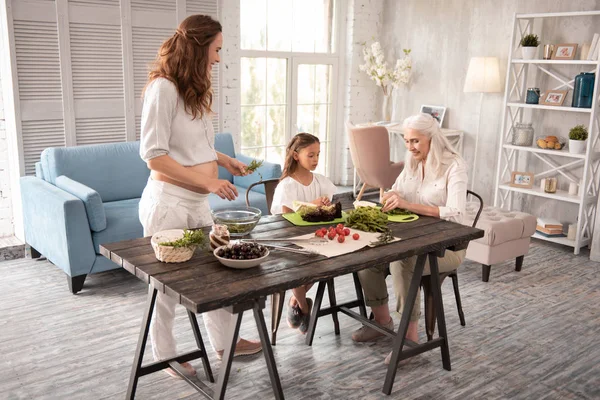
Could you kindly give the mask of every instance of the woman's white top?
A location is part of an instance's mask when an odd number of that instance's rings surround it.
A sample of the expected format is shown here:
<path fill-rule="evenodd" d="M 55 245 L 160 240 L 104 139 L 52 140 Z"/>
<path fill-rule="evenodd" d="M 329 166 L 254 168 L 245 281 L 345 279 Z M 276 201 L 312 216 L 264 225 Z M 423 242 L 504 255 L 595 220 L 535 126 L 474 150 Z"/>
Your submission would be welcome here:
<path fill-rule="evenodd" d="M 414 174 L 407 168 L 404 169 L 395 182 L 391 190 L 396 192 L 408 202 L 431 206 L 438 206 L 441 219 L 462 223 L 466 205 L 466 196 L 468 177 L 465 163 L 460 157 L 453 155 L 445 155 L 440 176 L 434 176 L 432 171 L 425 170 L 425 176 L 423 176 L 422 162 L 419 164 Z"/>
<path fill-rule="evenodd" d="M 191 114 L 185 111 L 183 99 L 179 96 L 175 84 L 164 78 L 157 78 L 150 83 L 145 92 L 141 120 L 141 132 L 140 155 L 144 161 L 164 155 L 168 155 L 183 166 L 192 166 L 217 160 L 217 154 L 214 148 L 214 130 L 212 124 L 212 116 L 205 113 L 204 117 L 193 119 Z"/>
<path fill-rule="evenodd" d="M 327 178 L 321 174 L 313 173 L 313 178 L 311 183 L 307 187 L 291 177 L 287 177 L 280 181 L 275 191 L 271 207 L 271 214 L 279 214 L 283 213 L 283 205 L 293 210 L 293 201 L 311 202 L 320 197 L 326 196 L 331 200 L 337 189 L 333 183 Z"/>

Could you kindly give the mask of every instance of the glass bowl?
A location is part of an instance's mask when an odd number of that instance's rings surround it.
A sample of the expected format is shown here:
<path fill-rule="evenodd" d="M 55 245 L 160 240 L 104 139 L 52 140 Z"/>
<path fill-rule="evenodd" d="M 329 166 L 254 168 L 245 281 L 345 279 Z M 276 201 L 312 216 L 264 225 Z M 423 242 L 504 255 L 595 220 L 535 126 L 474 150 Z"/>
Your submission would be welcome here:
<path fill-rule="evenodd" d="M 235 208 L 230 208 L 218 210 L 210 210 L 215 224 L 226 225 L 229 231 L 231 237 L 242 237 L 250 233 L 257 224 L 260 219 L 262 214 L 260 209 L 253 207 L 239 207 Z"/>
<path fill-rule="evenodd" d="M 550 150 L 561 150 L 566 146 L 567 141 L 564 137 L 560 136 L 555 136 L 552 135 L 548 136 L 537 136 L 535 142 L 537 147 L 540 148 Z"/>

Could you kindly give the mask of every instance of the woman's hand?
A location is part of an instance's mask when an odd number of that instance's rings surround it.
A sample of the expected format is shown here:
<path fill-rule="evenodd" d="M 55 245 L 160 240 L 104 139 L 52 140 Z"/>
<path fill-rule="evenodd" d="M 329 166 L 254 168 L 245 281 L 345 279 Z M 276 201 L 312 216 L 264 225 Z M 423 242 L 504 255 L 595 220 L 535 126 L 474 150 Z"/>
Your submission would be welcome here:
<path fill-rule="evenodd" d="M 247 170 L 247 165 L 234 158 L 230 158 L 229 162 L 224 165 L 225 168 L 231 173 L 235 176 L 245 176 L 249 174 Z"/>
<path fill-rule="evenodd" d="M 316 205 L 319 206 L 326 206 L 332 204 L 327 196 L 322 196 L 312 201 L 311 203 Z"/>
<path fill-rule="evenodd" d="M 237 189 L 232 183 L 227 180 L 219 179 L 212 179 L 206 186 L 208 191 L 217 195 L 223 199 L 234 200 L 238 195 Z"/>
<path fill-rule="evenodd" d="M 394 209 L 399 208 L 407 209 L 409 204 L 406 200 L 401 197 L 398 193 L 391 191 L 384 194 L 382 198 L 382 202 L 384 205 L 381 210 L 382 212 L 386 212 Z"/>

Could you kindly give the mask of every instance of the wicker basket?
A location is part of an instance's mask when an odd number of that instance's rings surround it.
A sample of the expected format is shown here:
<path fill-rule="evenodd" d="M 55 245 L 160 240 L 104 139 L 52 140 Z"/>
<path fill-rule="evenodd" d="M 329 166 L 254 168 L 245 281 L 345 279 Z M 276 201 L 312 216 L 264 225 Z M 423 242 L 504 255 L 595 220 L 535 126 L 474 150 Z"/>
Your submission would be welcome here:
<path fill-rule="evenodd" d="M 174 229 L 172 230 L 162 231 L 153 235 L 151 239 L 151 243 L 157 259 L 162 262 L 169 263 L 185 262 L 191 259 L 197 246 L 181 247 L 163 246 L 158 243 L 175 241 L 183 236 L 183 230 L 179 229 Z"/>

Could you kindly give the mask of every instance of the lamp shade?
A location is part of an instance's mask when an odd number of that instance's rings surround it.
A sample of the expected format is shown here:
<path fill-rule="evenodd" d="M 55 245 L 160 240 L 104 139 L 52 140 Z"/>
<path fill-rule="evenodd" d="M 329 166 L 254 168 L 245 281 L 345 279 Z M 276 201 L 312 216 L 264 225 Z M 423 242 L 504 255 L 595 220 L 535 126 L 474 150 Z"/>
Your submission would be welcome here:
<path fill-rule="evenodd" d="M 501 92 L 501 87 L 499 71 L 499 63 L 497 57 L 472 57 L 470 61 L 464 87 L 464 92 Z"/>

